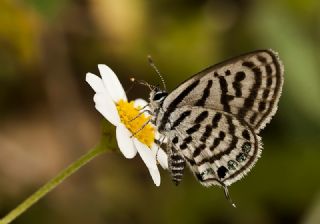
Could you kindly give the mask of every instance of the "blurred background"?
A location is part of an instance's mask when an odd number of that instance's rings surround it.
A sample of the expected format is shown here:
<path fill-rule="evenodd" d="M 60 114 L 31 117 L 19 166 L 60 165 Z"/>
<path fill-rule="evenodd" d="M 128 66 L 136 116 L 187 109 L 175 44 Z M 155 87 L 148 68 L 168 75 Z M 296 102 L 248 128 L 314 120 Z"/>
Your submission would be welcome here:
<path fill-rule="evenodd" d="M 239 208 L 235 209 L 225 200 L 222 189 L 214 187 L 207 189 L 201 186 L 188 171 L 180 187 L 173 186 L 167 171 L 162 171 L 162 183 L 159 188 L 155 187 L 144 164 L 138 156 L 132 160 L 127 160 L 119 153 L 108 153 L 92 161 L 19 218 L 13 223 L 95 223 L 215 223 L 219 224 L 246 223 L 274 224 L 287 223 L 316 224 L 320 223 L 320 54 L 320 0 L 272 0 L 266 1 L 238 0 L 161 0 L 157 1 L 139 0 L 46 0 L 0 0 L 0 216 L 4 215 L 59 171 L 94 146 L 100 140 L 102 116 L 96 111 L 92 100 L 93 92 L 85 82 L 85 75 L 88 71 L 98 74 L 97 64 L 102 63 L 109 65 L 118 75 L 126 90 L 130 87 L 129 76 L 145 80 L 153 84 L 159 84 L 160 80 L 148 64 L 146 56 L 151 54 L 171 90 L 185 79 L 204 68 L 233 56 L 258 49 L 271 48 L 278 51 L 285 66 L 285 82 L 278 113 L 262 133 L 264 145 L 263 155 L 249 176 L 230 187 L 231 196 Z M 135 86 L 128 95 L 132 98 L 141 97 L 147 99 L 149 90 Z"/>

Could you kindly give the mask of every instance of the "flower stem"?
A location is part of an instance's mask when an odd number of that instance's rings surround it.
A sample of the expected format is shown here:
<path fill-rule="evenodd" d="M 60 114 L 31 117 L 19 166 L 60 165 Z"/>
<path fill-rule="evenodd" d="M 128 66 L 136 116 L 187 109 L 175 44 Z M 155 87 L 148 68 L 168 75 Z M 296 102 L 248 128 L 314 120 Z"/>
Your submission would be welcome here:
<path fill-rule="evenodd" d="M 94 158 L 103 153 L 107 151 L 107 148 L 99 144 L 99 145 L 95 147 L 89 151 L 87 153 L 71 164 L 52 179 L 35 192 L 19 205 L 5 216 L 4 218 L 0 220 L 0 224 L 6 224 L 10 223 L 23 213 L 39 200 L 65 180 L 65 179 L 71 175 Z"/>

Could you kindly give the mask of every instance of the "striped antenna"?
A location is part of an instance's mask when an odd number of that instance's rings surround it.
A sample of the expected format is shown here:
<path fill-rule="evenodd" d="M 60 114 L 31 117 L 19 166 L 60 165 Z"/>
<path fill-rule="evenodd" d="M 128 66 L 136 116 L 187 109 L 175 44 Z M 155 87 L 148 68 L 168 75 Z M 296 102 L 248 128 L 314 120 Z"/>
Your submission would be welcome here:
<path fill-rule="evenodd" d="M 165 91 L 167 90 L 166 88 L 166 84 L 163 77 L 158 69 L 154 63 L 152 58 L 151 55 L 148 55 L 148 61 L 150 65 L 156 72 L 160 78 L 163 85 Z"/>
<path fill-rule="evenodd" d="M 143 80 L 136 80 L 133 76 L 132 78 L 131 76 L 130 81 L 134 83 L 136 82 L 141 85 L 147 86 L 151 91 L 156 88 L 156 87 L 150 84 Z"/>

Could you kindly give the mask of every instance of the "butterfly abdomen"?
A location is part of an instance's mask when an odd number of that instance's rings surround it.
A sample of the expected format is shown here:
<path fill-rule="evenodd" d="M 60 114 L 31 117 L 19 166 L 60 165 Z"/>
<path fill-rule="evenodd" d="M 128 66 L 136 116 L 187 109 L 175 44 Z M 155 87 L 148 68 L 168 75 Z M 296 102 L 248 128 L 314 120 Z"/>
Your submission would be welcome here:
<path fill-rule="evenodd" d="M 185 161 L 183 157 L 177 152 L 176 151 L 172 151 L 172 152 L 169 156 L 169 169 L 171 173 L 172 181 L 177 185 L 181 182 L 183 175 L 185 167 Z"/>

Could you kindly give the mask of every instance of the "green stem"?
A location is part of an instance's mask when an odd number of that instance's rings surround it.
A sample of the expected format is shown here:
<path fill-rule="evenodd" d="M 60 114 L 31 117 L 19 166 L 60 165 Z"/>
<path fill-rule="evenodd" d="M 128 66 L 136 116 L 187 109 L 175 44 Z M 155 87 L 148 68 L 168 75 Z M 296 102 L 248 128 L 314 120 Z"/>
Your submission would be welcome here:
<path fill-rule="evenodd" d="M 94 158 L 103 153 L 107 151 L 107 148 L 100 145 L 98 145 L 77 160 L 71 164 L 66 168 L 63 170 L 56 176 L 44 185 L 14 209 L 10 212 L 2 219 L 0 220 L 0 224 L 6 224 L 10 223 L 23 213 L 39 200 L 65 180 L 65 179 L 71 175 Z"/>

